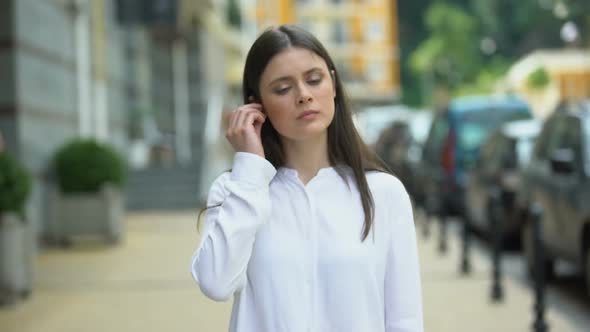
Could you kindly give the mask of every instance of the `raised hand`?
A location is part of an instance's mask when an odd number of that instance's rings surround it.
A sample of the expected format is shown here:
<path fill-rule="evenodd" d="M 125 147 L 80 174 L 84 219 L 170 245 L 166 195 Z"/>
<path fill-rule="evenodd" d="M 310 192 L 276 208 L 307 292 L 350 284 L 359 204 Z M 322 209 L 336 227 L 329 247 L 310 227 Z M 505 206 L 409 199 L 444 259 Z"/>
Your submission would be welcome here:
<path fill-rule="evenodd" d="M 229 119 L 229 125 L 225 136 L 228 140 L 236 152 L 246 152 L 253 153 L 265 158 L 264 150 L 262 145 L 261 136 L 261 132 L 262 126 L 266 119 L 266 116 L 263 112 L 262 104 L 257 103 L 251 103 L 240 106 L 231 113 Z"/>

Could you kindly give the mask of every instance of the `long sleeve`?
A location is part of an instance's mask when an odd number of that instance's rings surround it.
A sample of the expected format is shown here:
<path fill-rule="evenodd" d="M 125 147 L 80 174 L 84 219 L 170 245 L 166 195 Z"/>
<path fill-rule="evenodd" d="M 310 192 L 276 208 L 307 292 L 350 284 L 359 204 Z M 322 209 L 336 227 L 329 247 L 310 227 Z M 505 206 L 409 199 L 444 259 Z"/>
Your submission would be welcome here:
<path fill-rule="evenodd" d="M 243 287 L 246 281 L 246 270 L 251 255 L 256 233 L 261 226 L 269 219 L 271 208 L 269 193 L 269 185 L 276 172 L 275 168 L 266 160 L 254 154 L 237 152 L 235 156 L 231 172 L 225 173 L 215 180 L 210 190 L 207 203 L 208 207 L 217 206 L 207 210 L 205 217 L 201 242 L 192 259 L 191 272 L 195 280 L 204 294 L 215 301 L 226 301 L 237 291 Z"/>
<path fill-rule="evenodd" d="M 400 183 L 397 191 L 392 198 L 396 209 L 391 211 L 391 217 L 394 221 L 390 240 L 385 283 L 385 318 L 386 332 L 423 332 L 423 324 L 422 301 L 419 261 L 414 223 L 411 203 L 408 195 Z"/>

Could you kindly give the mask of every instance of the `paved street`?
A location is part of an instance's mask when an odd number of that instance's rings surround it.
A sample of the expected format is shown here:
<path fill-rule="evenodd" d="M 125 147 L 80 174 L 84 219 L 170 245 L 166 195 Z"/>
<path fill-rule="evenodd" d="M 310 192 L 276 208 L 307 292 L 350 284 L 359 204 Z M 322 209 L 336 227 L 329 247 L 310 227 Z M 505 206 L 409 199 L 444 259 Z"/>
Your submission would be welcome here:
<path fill-rule="evenodd" d="M 189 262 L 198 241 L 195 225 L 195 211 L 184 211 L 175 213 L 131 214 L 128 218 L 128 240 L 120 246 L 110 247 L 97 243 L 78 244 L 68 249 L 52 249 L 42 252 L 37 259 L 35 288 L 32 297 L 16 306 L 0 308 L 0 332 L 140 331 L 144 332 L 167 331 L 227 331 L 231 303 L 214 303 L 201 294 L 189 275 Z M 516 269 L 515 259 L 509 257 L 505 285 L 506 299 L 503 304 L 493 304 L 488 299 L 490 283 L 488 269 L 488 260 L 476 245 L 473 256 L 474 272 L 470 277 L 462 277 L 457 273 L 458 251 L 455 233 L 451 228 L 448 254 L 442 257 L 437 253 L 435 237 L 437 233 L 434 227 L 432 237 L 426 240 L 419 235 L 424 297 L 426 331 L 481 331 L 529 331 L 532 320 L 532 299 L 525 281 L 509 272 Z M 552 331 L 567 332 L 585 331 L 579 320 L 569 318 L 569 311 L 557 309 L 552 303 L 547 316 Z M 584 312 L 584 307 L 573 303 L 578 315 Z M 562 295 L 550 293 L 550 298 L 563 299 Z"/>

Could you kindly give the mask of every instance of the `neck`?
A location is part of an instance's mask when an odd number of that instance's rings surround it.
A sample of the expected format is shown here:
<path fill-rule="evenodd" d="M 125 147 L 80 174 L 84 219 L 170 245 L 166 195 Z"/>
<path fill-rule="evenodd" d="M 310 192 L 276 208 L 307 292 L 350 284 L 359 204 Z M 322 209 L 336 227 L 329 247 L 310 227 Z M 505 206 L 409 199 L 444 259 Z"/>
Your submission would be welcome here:
<path fill-rule="evenodd" d="M 286 161 L 285 166 L 296 170 L 301 181 L 306 184 L 316 175 L 321 168 L 330 167 L 330 164 L 328 155 L 327 132 L 321 136 L 301 141 L 296 141 L 283 138 L 283 145 Z"/>

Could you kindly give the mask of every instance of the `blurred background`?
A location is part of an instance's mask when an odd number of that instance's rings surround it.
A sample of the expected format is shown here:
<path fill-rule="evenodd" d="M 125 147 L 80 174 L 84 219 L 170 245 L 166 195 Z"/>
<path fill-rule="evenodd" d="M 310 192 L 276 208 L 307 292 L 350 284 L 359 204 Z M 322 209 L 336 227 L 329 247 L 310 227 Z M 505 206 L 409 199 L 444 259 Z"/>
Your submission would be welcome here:
<path fill-rule="evenodd" d="M 590 0 L 93 0 L 0 0 L 0 331 L 188 330 L 227 331 L 230 306 L 205 300 L 189 277 L 190 257 L 198 245 L 197 216 L 213 179 L 231 167 L 233 152 L 223 135 L 225 115 L 241 103 L 241 78 L 246 53 L 257 36 L 267 27 L 294 22 L 315 34 L 331 53 L 353 104 L 356 125 L 363 138 L 402 181 L 414 201 L 422 261 L 426 328 L 430 331 L 524 331 L 540 320 L 534 286 L 543 285 L 548 324 L 556 331 L 590 331 L 590 157 Z M 536 239 L 544 250 L 543 276 L 549 284 L 538 281 Z M 490 290 L 503 280 L 505 296 L 488 298 Z M 543 234 L 535 238 L 536 224 L 542 225 Z M 501 264 L 489 258 L 501 252 Z"/>

